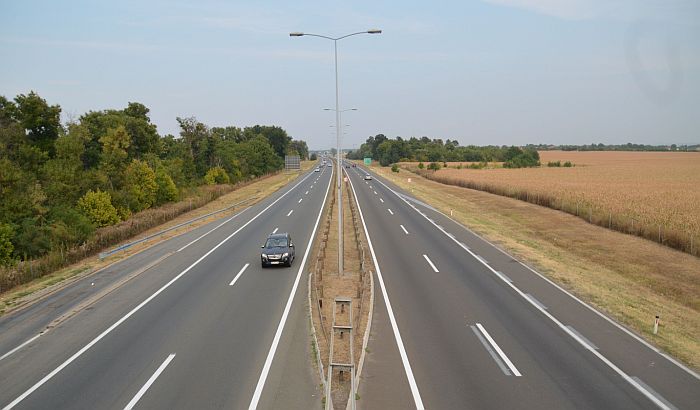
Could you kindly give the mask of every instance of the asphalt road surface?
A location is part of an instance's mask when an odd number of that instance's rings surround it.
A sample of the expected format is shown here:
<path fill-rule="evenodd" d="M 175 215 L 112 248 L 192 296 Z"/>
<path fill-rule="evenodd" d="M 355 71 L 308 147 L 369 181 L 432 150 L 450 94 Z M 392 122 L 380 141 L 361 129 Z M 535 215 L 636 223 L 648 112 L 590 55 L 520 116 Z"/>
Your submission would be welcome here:
<path fill-rule="evenodd" d="M 309 339 L 306 275 L 303 266 L 331 181 L 332 168 L 323 167 L 322 172 L 307 172 L 258 204 L 164 242 L 104 270 L 72 284 L 27 308 L 0 318 L 0 407 L 7 409 L 117 409 L 132 408 L 155 409 L 254 408 L 321 408 L 321 395 L 318 378 L 309 364 L 313 362 Z M 296 258 L 291 268 L 260 268 L 260 248 L 268 233 L 289 231 L 295 244 Z"/>
<path fill-rule="evenodd" d="M 700 408 L 700 382 L 697 374 L 663 355 L 634 335 L 446 216 L 375 175 L 371 181 L 364 180 L 364 168 L 344 168 L 354 187 L 377 266 L 375 277 L 375 303 L 371 337 L 360 383 L 358 409 L 424 408 L 437 409 L 485 409 L 524 408 L 561 409 Z"/>
<path fill-rule="evenodd" d="M 322 408 L 319 381 L 312 364 L 307 313 L 305 259 L 331 184 L 332 168 L 322 167 L 320 172 L 306 173 L 260 203 L 161 243 L 65 287 L 30 306 L 0 318 L 0 405 L 5 409 L 199 409 L 216 408 L 305 409 Z M 358 409 L 504 409 L 555 409 L 700 408 L 700 377 L 633 334 L 465 228 L 379 177 L 365 182 L 363 168 L 344 168 L 353 186 L 368 235 L 375 269 L 375 301 L 371 333 L 359 388 Z M 292 268 L 260 268 L 260 246 L 269 232 L 291 232 L 298 256 Z"/>

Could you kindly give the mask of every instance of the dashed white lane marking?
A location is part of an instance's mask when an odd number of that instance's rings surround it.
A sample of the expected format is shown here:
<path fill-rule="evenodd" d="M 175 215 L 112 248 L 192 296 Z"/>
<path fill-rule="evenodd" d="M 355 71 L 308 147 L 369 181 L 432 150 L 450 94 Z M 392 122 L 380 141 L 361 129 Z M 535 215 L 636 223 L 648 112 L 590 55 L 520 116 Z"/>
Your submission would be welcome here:
<path fill-rule="evenodd" d="M 298 202 L 299 203 L 301 203 L 303 199 L 304 198 L 300 198 Z"/>
<path fill-rule="evenodd" d="M 470 326 L 473 332 L 477 337 L 489 354 L 499 367 L 505 375 L 509 376 L 512 374 L 507 367 L 499 357 L 477 328 L 474 326 Z"/>
<path fill-rule="evenodd" d="M 393 215 L 394 215 L 393 211 L 391 209 L 387 209 L 390 214 Z"/>
<path fill-rule="evenodd" d="M 424 259 L 425 259 L 430 266 L 434 271 L 434 272 L 439 273 L 439 271 L 427 255 L 423 254 Z"/>
<path fill-rule="evenodd" d="M 275 234 L 278 230 L 280 228 L 276 227 L 272 232 L 272 234 Z"/>
<path fill-rule="evenodd" d="M 375 191 L 373 191 L 376 196 L 377 194 L 377 192 Z"/>
<path fill-rule="evenodd" d="M 233 286 L 239 278 L 249 266 L 250 264 L 251 263 L 246 263 L 237 274 L 234 278 L 229 284 L 229 286 Z"/>
<path fill-rule="evenodd" d="M 517 377 L 523 376 L 521 374 L 502 350 L 486 330 L 480 323 L 476 323 L 477 327 L 486 339 L 498 354 L 503 361 L 508 367 L 513 374 Z"/>
<path fill-rule="evenodd" d="M 147 391 L 150 387 L 169 364 L 173 360 L 176 355 L 175 353 L 169 355 L 152 376 L 148 380 L 137 393 L 127 405 L 123 410 L 130 410 L 134 408 L 134 407 L 140 399 Z"/>
<path fill-rule="evenodd" d="M 21 344 L 13 349 L 4 354 L 0 357 L 0 361 L 11 355 L 22 348 L 27 345 L 41 336 L 41 332 Z"/>
<path fill-rule="evenodd" d="M 305 195 L 308 195 L 308 191 L 309 193 L 308 189 L 305 193 Z"/>
<path fill-rule="evenodd" d="M 288 214 L 286 216 L 288 217 L 292 214 L 294 210 L 292 210 L 294 209 L 290 210 Z"/>
<path fill-rule="evenodd" d="M 383 203 L 384 203 L 384 200 L 381 198 L 379 198 L 380 202 Z"/>
<path fill-rule="evenodd" d="M 402 225 L 400 225 L 401 229 L 403 230 L 406 235 L 408 235 L 409 234 L 405 227 Z"/>

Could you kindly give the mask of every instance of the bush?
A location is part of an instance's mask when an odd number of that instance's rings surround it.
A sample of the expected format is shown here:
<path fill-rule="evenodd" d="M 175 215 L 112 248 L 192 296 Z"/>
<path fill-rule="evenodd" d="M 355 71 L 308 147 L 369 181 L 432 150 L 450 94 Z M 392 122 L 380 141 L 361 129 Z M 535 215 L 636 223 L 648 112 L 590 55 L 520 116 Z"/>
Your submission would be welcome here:
<path fill-rule="evenodd" d="M 420 169 L 424 169 L 424 165 L 423 162 L 419 162 L 418 167 Z"/>
<path fill-rule="evenodd" d="M 229 184 L 230 180 L 229 176 L 223 168 L 219 166 L 209 169 L 204 178 L 205 182 L 209 185 L 220 184 Z"/>
<path fill-rule="evenodd" d="M 316 161 L 318 158 L 316 153 L 313 153 L 311 154 L 309 159 L 312 161 Z"/>
<path fill-rule="evenodd" d="M 51 234 L 52 249 L 59 248 L 67 248 L 73 245 L 85 243 L 91 237 L 95 230 L 95 227 L 88 217 L 71 207 L 58 207 L 51 210 L 49 218 L 53 221 L 50 226 Z"/>
<path fill-rule="evenodd" d="M 547 163 L 547 166 L 550 167 L 561 167 L 561 161 L 557 160 L 559 161 L 551 161 Z"/>
<path fill-rule="evenodd" d="M 571 167 L 575 166 L 569 161 L 566 161 L 563 165 L 565 167 Z"/>
<path fill-rule="evenodd" d="M 399 168 L 397 164 L 393 164 L 391 167 L 392 172 L 396 172 L 397 173 L 399 172 Z"/>
<path fill-rule="evenodd" d="M 108 226 L 117 223 L 120 219 L 115 208 L 111 202 L 111 197 L 108 192 L 100 191 L 99 188 L 96 192 L 91 190 L 78 200 L 77 206 L 79 210 L 98 227 Z"/>
<path fill-rule="evenodd" d="M 172 179 L 168 174 L 163 167 L 159 167 L 155 173 L 155 178 L 157 186 L 156 198 L 156 202 L 160 204 L 173 201 L 177 199 L 178 191 L 176 186 Z"/>
<path fill-rule="evenodd" d="M 517 147 L 510 147 L 506 153 L 506 160 L 503 165 L 504 168 L 515 168 L 536 167 L 540 166 L 538 151 L 531 149 L 527 149 L 523 150 Z"/>
<path fill-rule="evenodd" d="M 439 163 L 435 162 L 431 162 L 428 166 L 428 169 L 431 170 L 436 171 L 440 169 L 441 167 Z"/>

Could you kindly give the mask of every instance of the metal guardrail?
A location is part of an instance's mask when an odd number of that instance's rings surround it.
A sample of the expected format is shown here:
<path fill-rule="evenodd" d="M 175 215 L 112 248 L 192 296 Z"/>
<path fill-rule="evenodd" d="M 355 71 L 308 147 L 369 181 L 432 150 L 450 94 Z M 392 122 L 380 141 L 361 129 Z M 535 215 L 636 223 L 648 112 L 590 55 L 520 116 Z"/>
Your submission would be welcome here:
<path fill-rule="evenodd" d="M 231 209 L 242 204 L 255 200 L 258 197 L 252 197 L 236 203 L 225 208 L 220 209 L 187 221 L 181 223 L 135 241 L 125 244 L 106 252 L 99 253 L 99 259 L 102 260 L 107 257 L 114 254 L 127 249 L 137 244 L 141 243 L 170 231 L 171 231 L 190 224 L 197 221 L 211 216 Z"/>

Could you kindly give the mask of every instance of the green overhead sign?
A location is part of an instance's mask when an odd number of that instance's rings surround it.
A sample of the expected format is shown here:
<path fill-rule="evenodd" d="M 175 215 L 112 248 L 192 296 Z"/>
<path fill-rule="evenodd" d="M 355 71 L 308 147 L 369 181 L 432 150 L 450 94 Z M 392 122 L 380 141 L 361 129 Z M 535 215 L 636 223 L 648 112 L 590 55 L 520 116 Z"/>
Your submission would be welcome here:
<path fill-rule="evenodd" d="M 368 157 L 365 157 L 364 160 L 364 165 L 369 166 L 371 165 L 371 161 L 372 159 Z"/>

